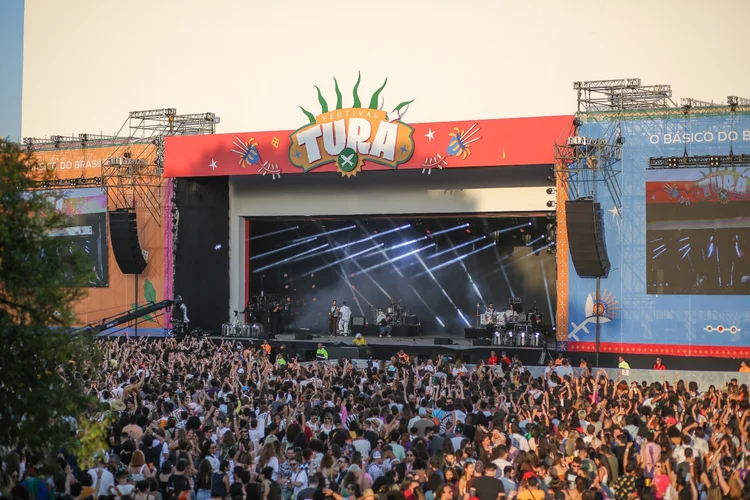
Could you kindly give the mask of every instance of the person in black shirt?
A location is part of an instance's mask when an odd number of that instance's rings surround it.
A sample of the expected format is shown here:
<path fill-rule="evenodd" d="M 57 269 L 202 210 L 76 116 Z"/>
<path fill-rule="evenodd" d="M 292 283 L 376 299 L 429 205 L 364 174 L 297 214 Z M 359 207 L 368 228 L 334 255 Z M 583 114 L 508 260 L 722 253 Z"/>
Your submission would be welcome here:
<path fill-rule="evenodd" d="M 504 487 L 502 481 L 495 478 L 497 471 L 497 465 L 489 461 L 484 468 L 484 475 L 473 479 L 471 483 L 471 487 L 475 492 L 473 496 L 475 496 L 481 500 L 497 500 L 499 494 L 504 493 Z"/>
<path fill-rule="evenodd" d="M 184 475 L 188 465 L 187 459 L 178 459 L 176 466 L 176 472 L 171 475 L 167 483 L 167 492 L 170 499 L 179 499 L 184 492 L 190 492 L 192 490 L 189 479 Z"/>

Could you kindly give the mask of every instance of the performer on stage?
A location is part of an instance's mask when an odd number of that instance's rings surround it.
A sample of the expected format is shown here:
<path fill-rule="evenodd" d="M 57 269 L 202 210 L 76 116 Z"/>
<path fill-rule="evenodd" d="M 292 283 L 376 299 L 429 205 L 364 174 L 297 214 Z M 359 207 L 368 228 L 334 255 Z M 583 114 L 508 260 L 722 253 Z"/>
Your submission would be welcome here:
<path fill-rule="evenodd" d="M 497 313 L 492 302 L 490 302 L 486 310 L 484 317 L 487 331 L 490 338 L 492 338 L 496 329 L 497 317 Z"/>
<path fill-rule="evenodd" d="M 270 311 L 270 325 L 271 335 L 274 337 L 283 333 L 284 328 L 283 325 L 283 309 L 280 303 L 276 302 L 272 307 Z"/>
<path fill-rule="evenodd" d="M 518 315 L 515 311 L 514 309 L 514 305 L 511 303 L 509 306 L 508 310 L 504 313 L 505 317 L 505 322 L 507 323 L 511 323 L 515 324 L 517 321 Z"/>
<path fill-rule="evenodd" d="M 336 300 L 333 300 L 329 313 L 329 333 L 332 337 L 337 335 L 338 320 L 340 312 Z"/>
<path fill-rule="evenodd" d="M 388 314 L 379 322 L 380 329 L 380 333 L 379 337 L 383 337 L 385 335 L 390 338 L 392 329 L 391 323 L 392 321 L 390 314 Z"/>
<path fill-rule="evenodd" d="M 348 306 L 346 302 L 342 302 L 342 305 L 339 312 L 340 312 L 339 329 L 338 327 L 339 332 L 345 336 L 349 336 L 349 331 L 351 316 L 351 310 Z"/>

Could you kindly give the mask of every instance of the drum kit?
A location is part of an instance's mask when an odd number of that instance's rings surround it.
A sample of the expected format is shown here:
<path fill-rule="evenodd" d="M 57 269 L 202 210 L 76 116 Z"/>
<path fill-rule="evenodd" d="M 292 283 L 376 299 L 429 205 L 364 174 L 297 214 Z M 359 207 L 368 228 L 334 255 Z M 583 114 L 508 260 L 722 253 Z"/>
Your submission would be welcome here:
<path fill-rule="evenodd" d="M 393 326 L 407 324 L 407 318 L 411 316 L 407 313 L 402 300 L 392 299 L 392 303 L 387 307 L 371 306 L 371 316 L 377 326 L 388 314 L 391 318 L 391 323 Z"/>

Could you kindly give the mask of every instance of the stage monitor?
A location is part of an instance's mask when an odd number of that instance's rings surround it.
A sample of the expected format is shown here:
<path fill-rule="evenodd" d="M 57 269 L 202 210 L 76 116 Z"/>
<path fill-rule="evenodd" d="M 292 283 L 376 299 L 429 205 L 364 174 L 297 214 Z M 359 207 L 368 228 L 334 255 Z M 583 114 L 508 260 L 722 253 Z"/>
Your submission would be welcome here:
<path fill-rule="evenodd" d="M 750 200 L 747 189 L 750 178 L 750 168 L 677 168 L 647 170 L 646 195 L 647 251 L 646 256 L 647 278 L 647 290 L 649 294 L 750 294 Z"/>

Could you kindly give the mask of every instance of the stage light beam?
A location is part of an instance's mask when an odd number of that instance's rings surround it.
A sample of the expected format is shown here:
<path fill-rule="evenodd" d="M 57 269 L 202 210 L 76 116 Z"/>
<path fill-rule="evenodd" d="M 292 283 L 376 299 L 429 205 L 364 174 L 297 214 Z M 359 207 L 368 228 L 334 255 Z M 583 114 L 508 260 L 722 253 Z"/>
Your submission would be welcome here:
<path fill-rule="evenodd" d="M 320 246 L 307 250 L 296 255 L 276 262 L 253 270 L 253 273 L 258 273 L 277 266 L 291 261 L 302 255 L 308 254 L 317 251 L 329 246 L 329 244 L 327 243 Z"/>
<path fill-rule="evenodd" d="M 449 252 L 454 251 L 454 252 L 459 249 L 470 245 L 480 241 L 487 238 L 486 236 L 482 236 L 471 240 L 452 247 L 438 252 L 430 255 L 426 257 L 427 260 L 443 255 Z"/>
<path fill-rule="evenodd" d="M 302 240 L 308 237 L 319 237 L 333 234 L 349 230 L 356 228 L 356 225 L 352 225 L 346 227 L 328 231 L 324 232 L 293 240 L 293 242 L 301 241 Z"/>
<path fill-rule="evenodd" d="M 312 274 L 323 270 L 350 259 L 352 259 L 360 255 L 373 251 L 374 249 L 383 245 L 382 242 L 374 247 L 369 248 L 364 250 L 347 256 L 343 258 L 337 260 L 327 265 L 319 267 L 310 271 L 303 273 L 303 276 L 308 276 Z"/>
<path fill-rule="evenodd" d="M 393 232 L 402 230 L 410 227 L 410 224 L 407 224 L 400 227 L 371 236 L 366 237 L 356 241 L 348 243 L 335 246 L 325 250 L 321 254 L 327 253 L 354 246 L 363 243 L 374 240 L 374 239 Z M 299 262 L 310 258 L 315 257 L 320 254 L 314 255 L 308 255 L 294 260 L 291 262 Z M 333 244 L 334 241 L 328 240 Z"/>
<path fill-rule="evenodd" d="M 487 245 L 486 245 L 443 263 L 429 269 L 430 273 L 460 261 L 472 255 L 492 247 L 495 246 L 495 242 L 493 242 Z M 427 273 L 424 271 L 419 273 L 414 276 L 415 278 Z"/>
<path fill-rule="evenodd" d="M 494 231 L 488 234 L 491 236 L 493 235 L 506 233 L 514 230 L 519 229 L 525 228 L 532 225 L 532 224 L 533 223 L 529 222 L 498 230 Z"/>
<path fill-rule="evenodd" d="M 287 228 L 255 236 L 251 237 L 250 240 L 252 241 L 270 236 L 281 234 L 285 232 L 292 231 L 300 228 L 298 227 L 300 226 L 295 226 L 293 227 Z"/>
<path fill-rule="evenodd" d="M 417 253 L 425 250 L 435 246 L 433 242 L 432 244 L 411 251 L 394 258 L 390 259 L 357 272 L 350 275 L 350 278 L 366 272 L 370 271 L 379 267 L 401 260 Z"/>
<path fill-rule="evenodd" d="M 253 256 L 252 256 L 250 260 L 253 260 L 284 251 L 288 249 L 302 245 L 315 240 L 315 236 L 302 241 L 295 243 L 293 243 L 277 249 Z"/>

